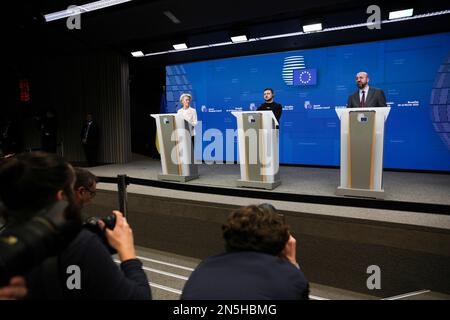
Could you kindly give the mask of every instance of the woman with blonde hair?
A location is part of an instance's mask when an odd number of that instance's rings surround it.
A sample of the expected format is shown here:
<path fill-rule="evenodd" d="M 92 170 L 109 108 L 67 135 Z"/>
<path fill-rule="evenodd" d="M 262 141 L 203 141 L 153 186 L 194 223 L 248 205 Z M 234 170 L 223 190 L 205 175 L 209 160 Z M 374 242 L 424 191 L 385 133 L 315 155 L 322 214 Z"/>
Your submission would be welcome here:
<path fill-rule="evenodd" d="M 177 112 L 177 114 L 182 116 L 189 124 L 189 130 L 191 135 L 192 141 L 192 146 L 194 146 L 195 134 L 195 127 L 197 124 L 197 114 L 195 109 L 190 106 L 191 100 L 192 102 L 192 98 L 191 94 L 185 93 L 183 93 L 180 97 L 180 103 L 182 104 L 182 108 L 180 108 Z"/>

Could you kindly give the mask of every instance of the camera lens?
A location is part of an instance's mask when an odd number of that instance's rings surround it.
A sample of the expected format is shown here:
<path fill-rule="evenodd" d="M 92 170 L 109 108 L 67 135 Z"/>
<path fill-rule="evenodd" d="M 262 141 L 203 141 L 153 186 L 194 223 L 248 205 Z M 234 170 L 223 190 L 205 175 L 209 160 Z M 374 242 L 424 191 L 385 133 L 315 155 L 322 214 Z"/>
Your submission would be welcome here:
<path fill-rule="evenodd" d="M 113 215 L 110 215 L 102 219 L 102 220 L 105 224 L 106 228 L 113 230 L 115 226 L 116 222 L 116 217 L 113 213 Z"/>

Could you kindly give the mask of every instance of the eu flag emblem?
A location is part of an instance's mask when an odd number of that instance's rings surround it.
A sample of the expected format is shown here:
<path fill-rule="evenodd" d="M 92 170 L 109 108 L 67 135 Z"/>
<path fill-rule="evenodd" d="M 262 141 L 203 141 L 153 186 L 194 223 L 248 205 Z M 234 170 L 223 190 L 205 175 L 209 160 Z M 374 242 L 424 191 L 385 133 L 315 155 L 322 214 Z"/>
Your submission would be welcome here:
<path fill-rule="evenodd" d="M 292 84 L 299 86 L 316 85 L 317 83 L 317 69 L 295 69 L 293 73 L 294 79 L 294 83 Z"/>

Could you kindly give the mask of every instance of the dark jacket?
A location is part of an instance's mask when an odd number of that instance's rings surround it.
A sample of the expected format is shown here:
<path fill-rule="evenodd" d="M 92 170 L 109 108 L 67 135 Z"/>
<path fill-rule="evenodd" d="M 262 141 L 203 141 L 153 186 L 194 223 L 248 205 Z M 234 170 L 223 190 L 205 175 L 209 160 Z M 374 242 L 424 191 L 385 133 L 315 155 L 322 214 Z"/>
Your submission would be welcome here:
<path fill-rule="evenodd" d="M 142 268 L 142 264 L 137 258 L 122 262 L 119 269 L 113 260 L 106 246 L 96 234 L 84 228 L 56 260 L 55 268 L 44 267 L 45 263 L 34 269 L 26 278 L 27 286 L 29 290 L 28 299 L 117 299 L 123 300 L 136 299 L 151 299 L 151 292 L 147 278 Z M 81 289 L 68 289 L 66 284 L 68 279 L 73 273 L 67 273 L 68 267 L 73 265 L 78 266 L 81 274 Z"/>
<path fill-rule="evenodd" d="M 281 104 L 275 103 L 277 102 L 267 103 L 268 102 L 261 104 L 261 106 L 256 110 L 259 111 L 269 111 L 269 110 L 273 112 L 278 122 L 280 121 L 281 116 L 282 112 L 282 108 Z"/>
<path fill-rule="evenodd" d="M 206 259 L 193 272 L 186 283 L 182 293 L 181 299 L 190 300 L 272 300 L 276 299 L 289 300 L 297 300 L 308 299 L 309 285 L 303 273 L 290 262 L 277 256 L 251 251 L 242 251 L 240 252 L 232 252 L 214 256 Z"/>
<path fill-rule="evenodd" d="M 2 152 L 4 155 L 12 153 L 16 153 L 20 152 L 21 148 L 21 131 L 18 123 L 14 121 L 11 121 L 4 124 L 0 129 L 0 156 Z"/>
<path fill-rule="evenodd" d="M 87 144 L 90 145 L 95 145 L 98 143 L 99 135 L 99 130 L 97 124 L 93 121 L 91 124 L 87 133 Z M 88 126 L 88 123 L 85 123 L 83 126 L 80 135 L 82 141 L 85 137 L 86 135 L 86 130 Z"/>
<path fill-rule="evenodd" d="M 365 102 L 365 106 L 363 106 L 367 108 L 382 107 L 387 107 L 386 99 L 383 90 L 373 87 L 369 86 L 369 91 L 366 96 Z M 347 104 L 347 108 L 360 108 L 360 105 L 359 90 L 349 96 Z"/>

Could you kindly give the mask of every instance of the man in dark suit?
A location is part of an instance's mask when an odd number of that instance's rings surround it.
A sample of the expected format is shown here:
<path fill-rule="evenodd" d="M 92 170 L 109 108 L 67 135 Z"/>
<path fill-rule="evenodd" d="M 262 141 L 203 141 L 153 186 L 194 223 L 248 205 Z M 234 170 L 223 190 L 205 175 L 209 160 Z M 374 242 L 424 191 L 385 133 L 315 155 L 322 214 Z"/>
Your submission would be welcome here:
<path fill-rule="evenodd" d="M 92 114 L 88 113 L 86 117 L 86 121 L 81 131 L 81 138 L 83 147 L 87 161 L 89 166 L 92 167 L 97 165 L 98 141 L 98 128 L 96 124 L 93 120 Z"/>
<path fill-rule="evenodd" d="M 41 127 L 40 125 L 41 133 L 41 146 L 42 150 L 48 153 L 57 153 L 57 125 L 58 127 L 57 121 L 56 114 L 53 110 L 49 109 L 41 119 Z"/>
<path fill-rule="evenodd" d="M 181 298 L 185 300 L 272 300 L 276 299 L 287 300 L 307 300 L 309 293 L 309 285 L 296 260 L 296 241 L 289 232 L 284 220 L 270 204 L 265 204 L 258 206 L 252 205 L 235 210 L 229 216 L 226 223 L 222 226 L 223 234 L 226 244 L 226 253 L 210 257 L 203 261 L 190 276 L 184 287 Z"/>
<path fill-rule="evenodd" d="M 282 108 L 281 104 L 274 102 L 274 96 L 273 89 L 269 88 L 265 88 L 263 92 L 263 96 L 265 101 L 257 110 L 258 111 L 272 111 L 274 114 L 278 122 L 280 121 L 281 116 L 282 112 Z"/>
<path fill-rule="evenodd" d="M 0 128 L 0 155 L 6 156 L 7 155 L 14 154 L 19 152 L 21 148 L 21 137 L 19 123 L 11 118 L 7 117 L 4 123 Z"/>
<path fill-rule="evenodd" d="M 369 75 L 365 72 L 359 72 L 356 76 L 356 83 L 359 90 L 349 96 L 347 106 L 347 108 L 364 108 L 383 107 L 387 107 L 385 95 L 383 90 L 373 87 L 369 87 Z"/>

